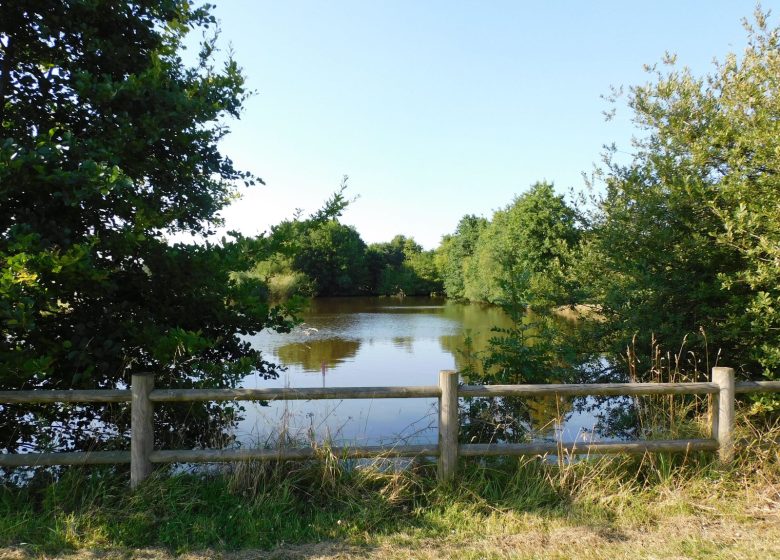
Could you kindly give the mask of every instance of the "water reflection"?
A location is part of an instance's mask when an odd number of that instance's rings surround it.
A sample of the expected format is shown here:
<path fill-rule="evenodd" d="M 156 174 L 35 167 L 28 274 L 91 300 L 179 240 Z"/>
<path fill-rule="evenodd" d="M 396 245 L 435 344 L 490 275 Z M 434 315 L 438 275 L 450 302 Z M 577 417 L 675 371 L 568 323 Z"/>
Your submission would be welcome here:
<path fill-rule="evenodd" d="M 284 366 L 297 366 L 308 372 L 319 372 L 333 368 L 356 356 L 361 344 L 360 340 L 337 338 L 311 340 L 306 342 L 294 342 L 280 346 L 274 350 L 274 354 Z"/>
<path fill-rule="evenodd" d="M 398 348 L 402 349 L 409 353 L 413 353 L 414 349 L 414 338 L 409 336 L 403 336 L 401 337 L 393 337 L 392 341 L 394 345 Z"/>
<path fill-rule="evenodd" d="M 445 306 L 443 314 L 458 323 L 461 327 L 457 333 L 442 335 L 439 339 L 443 350 L 448 352 L 454 357 L 457 371 L 476 371 L 483 373 L 480 358 L 488 348 L 490 339 L 496 336 L 493 328 L 508 328 L 512 326 L 512 321 L 500 308 L 481 304 L 467 304 L 451 303 Z"/>
<path fill-rule="evenodd" d="M 384 298 L 328 298 L 314 300 L 304 318 L 305 324 L 288 334 L 262 333 L 252 339 L 252 343 L 288 369 L 278 380 L 267 381 L 251 376 L 244 379 L 244 387 L 289 386 L 293 387 L 332 386 L 435 385 L 441 369 L 481 368 L 479 356 L 487 349 L 495 327 L 508 328 L 512 322 L 499 308 L 476 304 L 463 304 L 442 299 L 409 297 L 404 299 Z M 266 407 L 248 404 L 246 417 L 239 426 L 239 438 L 253 444 L 282 436 L 305 440 L 329 437 L 337 442 L 352 444 L 372 444 L 394 442 L 431 443 L 436 441 L 436 399 L 378 399 L 310 402 L 293 401 L 272 403 Z M 530 431 L 572 439 L 593 431 L 596 420 L 595 415 L 572 409 L 571 402 L 546 399 L 502 400 L 499 411 L 493 403 L 465 403 L 475 409 L 473 418 L 483 422 L 483 431 L 487 430 L 489 421 L 503 426 L 505 440 Z M 519 419 L 514 427 L 509 424 L 509 418 Z"/>

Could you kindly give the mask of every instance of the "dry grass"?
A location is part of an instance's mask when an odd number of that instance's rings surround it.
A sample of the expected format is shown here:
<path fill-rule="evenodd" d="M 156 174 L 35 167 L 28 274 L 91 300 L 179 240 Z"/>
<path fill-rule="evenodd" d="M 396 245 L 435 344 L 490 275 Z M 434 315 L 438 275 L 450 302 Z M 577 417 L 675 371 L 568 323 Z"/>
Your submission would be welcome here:
<path fill-rule="evenodd" d="M 693 456 L 648 455 L 643 458 L 614 457 L 578 462 L 545 462 L 537 459 L 473 462 L 463 465 L 458 484 L 449 488 L 436 486 L 431 465 L 419 464 L 397 470 L 379 462 L 374 468 L 348 466 L 323 448 L 320 461 L 298 464 L 247 463 L 209 479 L 158 477 L 122 504 L 123 486 L 107 481 L 103 490 L 95 490 L 89 480 L 73 479 L 76 484 L 47 488 L 41 506 L 49 517 L 43 520 L 34 508 L 23 514 L 10 509 L 0 512 L 0 535 L 16 547 L 0 548 L 0 559 L 144 559 L 151 560 L 220 558 L 230 560 L 299 558 L 304 559 L 497 559 L 501 558 L 600 559 L 656 559 L 660 558 L 769 559 L 780 557 L 780 424 L 759 426 L 743 415 L 738 426 L 739 454 L 732 468 L 719 467 L 706 453 Z M 38 523 L 34 532 L 13 527 L 15 523 Z M 239 518 L 244 529 L 228 534 L 221 526 L 236 525 Z"/>
<path fill-rule="evenodd" d="M 321 541 L 291 545 L 280 543 L 269 550 L 254 549 L 235 551 L 210 549 L 178 553 L 159 548 L 140 548 L 87 546 L 84 550 L 48 554 L 23 547 L 0 549 L 0 560 L 64 559 L 75 560 L 119 559 L 169 560 L 175 558 L 191 560 L 218 558 L 226 560 L 272 559 L 446 559 L 625 559 L 765 559 L 780 558 L 780 479 L 777 468 L 777 447 L 768 448 L 763 440 L 742 448 L 742 460 L 751 453 L 750 469 L 721 470 L 716 468 L 678 464 L 661 471 L 648 460 L 638 466 L 629 459 L 615 458 L 588 464 L 559 466 L 522 461 L 517 480 L 498 479 L 501 484 L 491 488 L 492 479 L 482 471 L 468 472 L 464 484 L 428 498 L 428 503 L 411 513 L 415 522 L 389 523 L 390 530 L 363 526 L 358 518 L 330 519 L 334 530 Z M 375 474 L 368 486 L 379 492 L 394 492 L 407 497 L 420 490 L 403 485 L 410 477 L 394 474 Z M 320 491 L 312 487 L 313 496 L 323 491 L 332 500 L 357 501 L 357 494 L 338 494 L 357 490 L 338 490 L 340 474 L 330 465 L 331 476 L 322 476 Z M 541 495 L 551 491 L 552 501 Z M 625 476 L 629 469 L 637 476 Z M 521 491 L 522 478 L 527 486 Z"/>

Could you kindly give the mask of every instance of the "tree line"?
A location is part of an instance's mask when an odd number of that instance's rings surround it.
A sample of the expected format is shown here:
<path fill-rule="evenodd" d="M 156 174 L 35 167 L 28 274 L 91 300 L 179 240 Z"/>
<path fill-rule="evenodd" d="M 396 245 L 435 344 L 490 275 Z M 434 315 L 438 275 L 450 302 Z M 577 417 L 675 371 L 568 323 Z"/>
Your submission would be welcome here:
<path fill-rule="evenodd" d="M 490 361 L 509 372 L 542 365 L 562 376 L 560 364 L 592 368 L 606 357 L 623 376 L 651 378 L 661 369 L 706 374 L 716 362 L 734 367 L 746 377 L 776 379 L 780 374 L 780 56 L 780 29 L 768 26 L 766 14 L 758 10 L 752 23 L 745 22 L 748 39 L 746 50 L 715 64 L 712 72 L 698 77 L 670 56 L 649 69 L 648 83 L 633 87 L 624 95 L 638 129 L 629 160 L 609 147 L 590 194 L 567 203 L 546 184 L 537 184 L 489 221 L 465 215 L 454 234 L 445 237 L 435 256 L 447 296 L 497 303 L 511 311 L 529 308 L 537 313 L 536 351 L 516 343 L 530 334 L 523 326 L 496 338 Z M 542 319 L 546 313 L 566 308 L 579 318 L 581 327 L 563 336 Z M 764 398 L 755 402 L 756 411 L 777 411 L 776 399 Z"/>
<path fill-rule="evenodd" d="M 508 283 L 528 282 L 539 283 L 552 269 L 552 260 L 565 265 L 567 253 L 580 238 L 577 213 L 555 194 L 551 183 L 538 183 L 505 208 L 495 212 L 491 220 L 471 215 L 462 217 L 454 234 L 445 235 L 436 250 L 425 250 L 411 237 L 397 235 L 389 242 L 366 244 L 354 227 L 340 223 L 339 216 L 348 203 L 344 200 L 345 182 L 328 204 L 339 201 L 339 211 L 322 220 L 317 213 L 304 219 L 299 216 L 276 225 L 257 240 L 272 245 L 276 249 L 240 277 L 258 279 L 265 283 L 273 300 L 282 301 L 294 295 L 313 297 L 371 295 L 438 295 L 461 300 L 499 304 L 505 303 L 512 294 Z"/>
<path fill-rule="evenodd" d="M 268 234 L 257 239 L 277 248 L 237 277 L 259 280 L 268 287 L 268 297 L 275 302 L 287 301 L 294 296 L 314 297 L 372 295 L 429 295 L 441 292 L 441 283 L 435 267 L 433 251 L 425 251 L 413 238 L 397 235 L 389 242 L 366 244 L 354 227 L 340 223 L 338 217 L 347 203 L 344 198 L 345 182 L 330 201 L 337 200 L 340 205 L 339 212 L 321 220 L 318 212 L 305 219 L 298 217 L 273 226 Z"/>
<path fill-rule="evenodd" d="M 546 332 L 547 342 L 559 340 L 551 362 L 592 363 L 604 356 L 613 356 L 624 372 L 640 363 L 650 364 L 660 353 L 666 362 L 705 373 L 715 362 L 730 364 L 748 376 L 775 378 L 780 370 L 780 157 L 780 65 L 778 29 L 769 27 L 765 15 L 757 11 L 753 24 L 746 24 L 749 45 L 741 56 L 730 55 L 705 76 L 695 76 L 670 56 L 651 68 L 648 83 L 631 88 L 625 97 L 638 129 L 629 160 L 608 148 L 590 193 L 567 202 L 549 183 L 539 182 L 488 218 L 464 215 L 454 233 L 444 236 L 439 247 L 431 252 L 420 251 L 413 242 L 400 236 L 388 244 L 370 246 L 361 253 L 355 270 L 370 270 L 369 293 L 438 291 L 450 298 L 498 304 L 517 314 L 530 308 L 539 315 L 566 308 L 583 323 L 576 341 L 568 340 L 568 352 L 554 333 Z M 320 254 L 308 248 L 303 258 Z M 332 224 L 334 232 L 350 229 Z M 313 272 L 319 256 L 311 259 Z"/>

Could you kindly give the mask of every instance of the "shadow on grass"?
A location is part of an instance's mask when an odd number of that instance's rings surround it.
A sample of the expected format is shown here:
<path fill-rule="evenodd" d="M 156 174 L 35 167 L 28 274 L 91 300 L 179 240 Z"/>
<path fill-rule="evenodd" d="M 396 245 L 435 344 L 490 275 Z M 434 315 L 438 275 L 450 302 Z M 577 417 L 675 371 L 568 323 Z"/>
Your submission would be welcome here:
<path fill-rule="evenodd" d="M 302 545 L 289 552 L 289 557 L 327 557 L 328 546 L 301 546 L 316 543 L 336 543 L 333 554 L 341 554 L 341 545 L 370 551 L 382 538 L 439 539 L 452 536 L 521 531 L 531 518 L 544 521 L 565 520 L 613 542 L 626 539 L 615 522 L 631 506 L 631 516 L 652 518 L 652 509 L 641 506 L 648 499 L 637 497 L 656 482 L 681 467 L 679 459 L 669 459 L 666 473 L 642 459 L 615 458 L 553 466 L 537 459 L 497 459 L 462 462 L 457 484 L 445 488 L 436 483 L 434 463 L 414 462 L 401 467 L 389 460 L 368 466 L 341 461 L 331 456 L 307 463 L 237 463 L 230 468 L 178 474 L 161 470 L 132 494 L 127 487 L 127 473 L 108 468 L 76 468 L 65 471 L 56 481 L 40 473 L 27 487 L 0 487 L 0 546 L 23 546 L 32 555 L 85 549 L 161 547 L 175 553 L 197 550 L 273 549 L 280 546 Z"/>

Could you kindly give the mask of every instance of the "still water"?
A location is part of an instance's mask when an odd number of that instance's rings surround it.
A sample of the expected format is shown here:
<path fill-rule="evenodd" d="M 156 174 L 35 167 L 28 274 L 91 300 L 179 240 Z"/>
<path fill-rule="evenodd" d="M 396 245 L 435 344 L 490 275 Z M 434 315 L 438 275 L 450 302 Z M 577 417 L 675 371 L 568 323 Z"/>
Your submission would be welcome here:
<path fill-rule="evenodd" d="M 443 369 L 462 369 L 471 353 L 485 350 L 493 327 L 508 327 L 510 322 L 500 309 L 486 305 L 457 303 L 443 299 L 406 297 L 402 298 L 322 298 L 314 300 L 304 318 L 305 322 L 289 334 L 261 333 L 251 339 L 253 345 L 264 352 L 266 358 L 287 367 L 277 380 L 265 380 L 257 376 L 247 376 L 243 382 L 243 387 L 311 387 L 423 385 L 437 385 L 439 371 Z M 300 401 L 274 402 L 267 406 L 247 402 L 245 418 L 238 427 L 238 439 L 247 445 L 273 443 L 280 435 L 302 441 L 329 439 L 338 444 L 361 445 L 406 443 L 412 444 L 433 443 L 437 437 L 437 399 L 365 399 L 361 400 Z M 541 405 L 532 417 L 540 436 L 570 441 L 590 438 L 597 420 L 589 414 L 561 408 L 553 403 L 553 407 Z"/>

